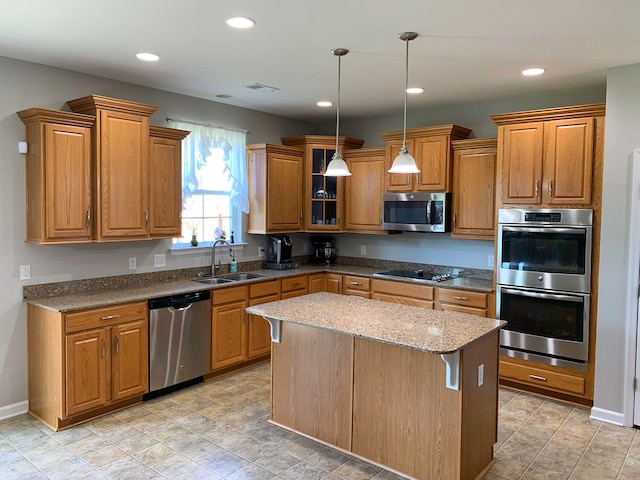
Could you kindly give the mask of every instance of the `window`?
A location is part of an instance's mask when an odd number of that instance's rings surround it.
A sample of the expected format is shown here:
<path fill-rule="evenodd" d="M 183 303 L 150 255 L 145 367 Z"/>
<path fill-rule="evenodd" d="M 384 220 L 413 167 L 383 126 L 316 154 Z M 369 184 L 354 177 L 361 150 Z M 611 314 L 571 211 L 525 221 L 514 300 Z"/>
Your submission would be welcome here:
<path fill-rule="evenodd" d="M 176 246 L 189 245 L 194 234 L 199 243 L 209 244 L 220 238 L 231 239 L 232 231 L 236 244 L 242 241 L 242 212 L 248 213 L 248 202 L 246 174 L 246 132 L 205 126 L 183 122 L 174 122 L 174 127 L 192 132 L 183 142 L 183 168 L 182 191 L 183 196 L 182 227 L 182 237 L 173 241 Z"/>

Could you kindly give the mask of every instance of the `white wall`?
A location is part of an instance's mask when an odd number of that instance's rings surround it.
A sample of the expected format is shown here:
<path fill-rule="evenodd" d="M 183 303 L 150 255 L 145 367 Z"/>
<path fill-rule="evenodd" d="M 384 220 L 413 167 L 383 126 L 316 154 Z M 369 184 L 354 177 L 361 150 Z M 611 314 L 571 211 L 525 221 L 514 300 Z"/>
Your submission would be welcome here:
<path fill-rule="evenodd" d="M 629 172 L 634 149 L 640 146 L 640 64 L 609 69 L 607 77 L 606 120 L 601 244 L 596 355 L 595 390 L 594 407 L 612 416 L 631 413 L 632 405 L 625 403 L 625 395 L 632 388 L 633 374 L 624 379 L 624 364 L 626 356 L 631 353 L 625 348 L 626 340 L 625 332 L 627 315 L 634 313 L 627 312 L 627 283 L 629 219 L 629 210 L 631 189 Z"/>
<path fill-rule="evenodd" d="M 166 116 L 247 129 L 254 133 L 247 138 L 249 143 L 280 143 L 280 137 L 318 133 L 316 125 L 216 103 L 40 65 L 0 57 L 0 158 L 2 165 L 0 176 L 0 223 L 3 227 L 3 234 L 0 238 L 0 346 L 0 416 L 8 411 L 2 408 L 27 400 L 26 331 L 25 306 L 22 301 L 22 285 L 105 276 L 128 274 L 128 257 L 137 257 L 137 272 L 153 271 L 153 254 L 166 253 L 171 240 L 54 246 L 24 244 L 25 232 L 25 180 L 24 157 L 17 152 L 17 142 L 24 139 L 24 126 L 15 111 L 36 107 L 67 110 L 65 101 L 94 93 L 155 105 L 161 107 L 151 119 L 151 124 L 164 125 Z M 167 255 L 167 269 L 186 268 L 210 264 L 210 255 L 206 252 L 201 254 L 178 256 Z M 237 261 L 257 260 L 257 246 L 264 244 L 263 236 L 247 236 L 249 244 Z M 19 281 L 19 267 L 22 263 L 31 265 L 31 281 Z M 301 243 L 294 253 L 301 254 Z"/>

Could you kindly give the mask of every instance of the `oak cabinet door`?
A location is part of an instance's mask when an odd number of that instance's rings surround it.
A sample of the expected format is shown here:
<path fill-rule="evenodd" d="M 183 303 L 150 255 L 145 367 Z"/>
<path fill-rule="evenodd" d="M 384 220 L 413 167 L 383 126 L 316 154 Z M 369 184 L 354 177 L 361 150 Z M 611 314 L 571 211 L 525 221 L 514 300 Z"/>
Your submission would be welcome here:
<path fill-rule="evenodd" d="M 249 321 L 248 328 L 248 358 L 252 358 L 270 353 L 271 351 L 271 335 L 269 322 L 260 316 L 248 314 Z M 251 306 L 279 300 L 279 294 L 272 295 L 250 300 L 249 305 Z"/>
<path fill-rule="evenodd" d="M 298 156 L 279 154 L 269 154 L 267 169 L 268 186 L 267 227 L 268 231 L 285 231 L 289 232 L 300 231 L 302 227 L 302 159 Z"/>
<path fill-rule="evenodd" d="M 502 127 L 502 158 L 503 162 L 502 183 L 502 202 L 506 204 L 541 204 L 543 146 L 543 122 L 534 122 L 523 124 L 507 125 Z"/>
<path fill-rule="evenodd" d="M 109 329 L 98 329 L 66 336 L 66 366 L 65 371 L 66 389 L 66 415 L 69 416 L 106 405 L 108 399 L 107 384 L 107 369 L 109 350 Z"/>
<path fill-rule="evenodd" d="M 545 183 L 543 191 L 546 203 L 556 205 L 589 205 L 591 201 L 594 136 L 594 118 L 579 118 L 578 119 L 551 121 L 545 123 L 545 160 L 544 169 Z"/>
<path fill-rule="evenodd" d="M 150 164 L 149 187 L 150 202 L 149 207 L 149 233 L 155 237 L 181 237 L 182 187 L 182 169 L 181 140 L 161 138 L 151 136 L 150 141 Z"/>
<path fill-rule="evenodd" d="M 135 395 L 140 395 L 148 392 L 148 343 L 147 324 L 146 319 L 134 322 L 113 326 L 112 333 L 112 400 L 115 401 Z"/>
<path fill-rule="evenodd" d="M 415 174 L 388 173 L 388 171 L 385 176 L 386 180 L 385 190 L 391 192 L 396 191 L 405 192 L 414 190 L 414 178 Z M 403 145 L 402 140 L 388 140 L 386 143 L 386 166 L 385 171 L 389 170 L 393 163 L 393 161 L 399 153 Z M 414 155 L 414 143 L 413 139 L 407 139 L 407 146 L 411 154 Z"/>
<path fill-rule="evenodd" d="M 54 124 L 45 124 L 45 157 L 46 199 L 45 203 L 46 213 L 46 239 L 89 240 L 91 236 L 90 220 L 91 204 L 91 128 Z"/>
<path fill-rule="evenodd" d="M 429 192 L 446 191 L 450 191 L 450 174 L 449 155 L 450 145 L 449 136 L 445 135 L 432 136 L 419 138 L 415 138 L 413 143 L 414 155 L 420 173 L 416 174 L 416 190 Z"/>
<path fill-rule="evenodd" d="M 104 238 L 133 237 L 137 236 L 142 237 L 148 236 L 148 227 L 149 219 L 148 200 L 149 118 L 140 116 L 110 111 L 101 111 L 99 189 L 101 210 L 100 236 Z"/>
<path fill-rule="evenodd" d="M 247 332 L 245 311 L 247 304 L 246 300 L 212 306 L 212 370 L 231 365 L 241 362 L 247 359 L 247 342 L 246 338 Z"/>
<path fill-rule="evenodd" d="M 331 293 L 341 294 L 343 285 L 342 280 L 342 274 L 324 273 L 324 291 Z"/>
<path fill-rule="evenodd" d="M 382 232 L 382 200 L 384 191 L 385 167 L 385 156 L 381 148 L 377 153 L 371 149 L 367 149 L 361 152 L 354 150 L 345 156 L 348 167 L 352 175 L 346 178 L 345 193 L 345 231 Z"/>

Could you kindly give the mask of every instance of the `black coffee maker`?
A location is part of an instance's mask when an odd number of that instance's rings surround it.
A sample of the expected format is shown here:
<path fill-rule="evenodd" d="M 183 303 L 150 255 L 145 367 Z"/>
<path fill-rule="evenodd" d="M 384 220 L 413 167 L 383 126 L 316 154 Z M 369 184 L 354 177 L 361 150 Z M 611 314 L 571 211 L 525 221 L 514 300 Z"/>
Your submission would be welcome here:
<path fill-rule="evenodd" d="M 310 239 L 313 246 L 312 263 L 318 265 L 327 265 L 334 264 L 336 259 L 336 250 L 333 238 L 329 237 L 313 237 Z"/>
<path fill-rule="evenodd" d="M 300 263 L 292 261 L 292 240 L 290 236 L 282 234 L 267 235 L 266 262 L 262 263 L 263 268 L 267 268 L 281 270 L 298 268 Z"/>

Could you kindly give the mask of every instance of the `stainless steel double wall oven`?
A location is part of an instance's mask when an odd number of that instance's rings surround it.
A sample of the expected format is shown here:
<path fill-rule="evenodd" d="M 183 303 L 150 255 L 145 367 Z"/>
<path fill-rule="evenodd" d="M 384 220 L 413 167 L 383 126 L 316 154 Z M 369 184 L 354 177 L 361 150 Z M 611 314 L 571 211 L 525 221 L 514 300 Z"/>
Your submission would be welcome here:
<path fill-rule="evenodd" d="M 498 215 L 496 315 L 500 318 L 509 323 L 501 332 L 501 354 L 581 370 L 587 370 L 589 337 L 593 210 L 582 209 L 500 209 Z"/>

